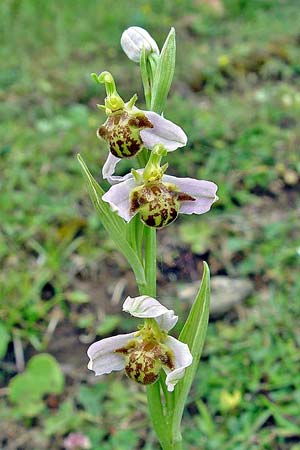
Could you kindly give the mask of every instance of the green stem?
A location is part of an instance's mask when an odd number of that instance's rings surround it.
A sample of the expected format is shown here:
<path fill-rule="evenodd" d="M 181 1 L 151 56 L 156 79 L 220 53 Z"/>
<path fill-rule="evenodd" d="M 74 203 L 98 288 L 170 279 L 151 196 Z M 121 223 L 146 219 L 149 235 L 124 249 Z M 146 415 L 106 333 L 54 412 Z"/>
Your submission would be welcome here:
<path fill-rule="evenodd" d="M 146 226 L 144 231 L 145 241 L 145 274 L 147 286 L 147 295 L 154 297 L 156 296 L 156 228 L 151 228 Z"/>
<path fill-rule="evenodd" d="M 168 428 L 166 424 L 165 417 L 163 411 L 161 399 L 160 386 L 158 382 L 154 383 L 154 384 L 147 386 L 147 396 L 149 411 L 152 423 L 163 450 L 172 450 L 171 444 L 169 438 Z"/>
<path fill-rule="evenodd" d="M 140 225 L 140 219 L 138 215 L 135 215 L 130 222 L 127 227 L 127 239 L 133 249 L 137 255 L 140 261 L 142 262 L 143 258 L 142 251 L 142 246 L 144 227 Z"/>
<path fill-rule="evenodd" d="M 173 448 L 169 438 L 169 428 L 163 409 L 159 381 L 154 384 L 147 386 L 147 395 L 149 411 L 153 426 L 163 450 L 173 450 Z M 145 245 L 144 252 L 144 260 L 146 283 L 145 285 L 139 285 L 140 295 L 148 295 L 154 297 L 156 296 L 156 229 L 147 227 L 143 225 L 144 227 L 144 241 Z"/>
<path fill-rule="evenodd" d="M 167 421 L 169 426 L 171 426 L 174 412 L 174 397 L 175 399 L 174 393 L 170 393 L 167 389 L 166 382 L 166 374 L 162 371 L 161 370 L 160 379 L 160 384 L 163 391 L 166 403 Z"/>
<path fill-rule="evenodd" d="M 180 429 L 172 437 L 172 430 L 170 430 L 171 417 L 164 413 L 164 410 L 161 395 L 160 383 L 157 382 L 147 387 L 147 395 L 149 411 L 153 426 L 163 450 L 182 450 L 182 443 Z M 140 222 L 144 229 L 144 265 L 146 285 L 139 285 L 139 290 L 141 295 L 148 295 L 154 297 L 156 296 L 156 229 L 145 226 Z M 143 53 L 141 60 L 141 69 L 144 88 L 145 92 L 146 106 L 148 110 L 150 109 L 152 93 L 152 88 L 155 76 L 158 59 L 155 57 L 148 61 Z M 144 149 L 137 157 L 140 167 L 145 167 L 148 160 L 148 153 Z M 172 405 L 174 398 L 170 398 L 169 393 L 165 393 L 166 406 L 169 413 L 173 410 Z M 148 62 L 150 66 L 146 67 Z"/>

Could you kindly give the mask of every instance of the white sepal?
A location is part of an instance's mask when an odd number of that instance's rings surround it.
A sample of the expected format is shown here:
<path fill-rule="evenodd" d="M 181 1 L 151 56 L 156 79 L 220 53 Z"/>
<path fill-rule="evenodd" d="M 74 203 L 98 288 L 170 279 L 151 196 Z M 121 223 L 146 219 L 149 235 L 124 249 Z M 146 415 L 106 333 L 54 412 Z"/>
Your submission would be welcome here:
<path fill-rule="evenodd" d="M 176 323 L 179 317 L 175 315 L 173 310 L 170 310 L 164 306 L 157 300 L 149 296 L 145 296 L 134 297 L 136 298 L 127 297 L 123 305 L 123 310 L 131 314 L 132 316 L 142 318 L 155 318 L 161 329 L 168 331 L 173 328 Z"/>
<path fill-rule="evenodd" d="M 115 172 L 115 168 L 117 164 L 120 160 L 120 158 L 116 157 L 109 152 L 106 160 L 103 166 L 102 171 L 102 175 L 104 179 L 109 179 L 107 180 L 111 183 L 109 184 L 114 184 L 120 181 L 118 176 L 111 177 L 111 175 Z M 115 179 L 115 183 L 113 182 Z"/>
<path fill-rule="evenodd" d="M 190 195 L 196 200 L 192 201 L 185 201 L 181 202 L 179 212 L 186 214 L 202 214 L 210 210 L 212 205 L 218 198 L 216 192 L 218 188 L 216 184 L 210 181 L 193 179 L 191 178 L 180 178 L 167 175 L 163 175 L 162 181 L 174 184 L 180 191 Z"/>
<path fill-rule="evenodd" d="M 178 316 L 174 314 L 174 312 L 173 310 L 169 310 L 164 314 L 155 318 L 156 321 L 161 329 L 168 332 L 170 330 L 175 326 L 178 320 Z"/>
<path fill-rule="evenodd" d="M 210 210 L 213 203 L 218 200 L 218 196 L 216 195 L 217 185 L 210 181 L 202 180 L 198 180 L 190 178 L 180 178 L 163 174 L 162 182 L 174 184 L 181 192 L 188 194 L 196 200 L 190 201 L 184 201 L 180 202 L 180 206 L 179 213 L 188 214 L 202 214 Z M 133 216 L 130 212 L 130 192 L 137 185 L 131 173 L 130 173 L 123 177 L 110 177 L 117 179 L 113 182 L 119 183 L 111 187 L 108 192 L 103 195 L 102 199 L 110 204 L 112 210 L 117 212 L 119 216 L 120 216 L 129 222 Z M 141 176 L 144 170 L 140 169 L 137 171 Z"/>
<path fill-rule="evenodd" d="M 99 375 L 108 374 L 114 371 L 118 371 L 124 369 L 125 367 L 124 357 L 114 351 L 125 346 L 130 340 L 134 338 L 135 334 L 134 332 L 129 334 L 119 335 L 103 339 L 92 344 L 88 349 L 87 353 L 90 360 L 88 364 L 88 369 L 95 371 L 95 375 Z"/>
<path fill-rule="evenodd" d="M 173 361 L 174 365 L 174 369 L 172 370 L 165 366 L 163 367 L 167 375 L 166 379 L 166 383 L 168 391 L 171 392 L 173 391 L 176 384 L 184 375 L 186 367 L 190 366 L 192 364 L 193 358 L 190 352 L 188 345 L 181 342 L 172 336 L 168 336 L 164 344 L 171 349 L 173 353 L 174 359 Z"/>
<path fill-rule="evenodd" d="M 127 222 L 129 222 L 133 216 L 130 212 L 130 193 L 136 185 L 135 181 L 131 174 L 127 179 L 127 176 L 122 179 L 126 180 L 118 183 L 114 185 L 102 196 L 102 200 L 109 203 L 112 210 L 114 211 Z"/>
<path fill-rule="evenodd" d="M 126 180 L 130 178 L 132 178 L 132 176 L 131 172 L 130 172 L 124 176 L 114 175 L 115 169 L 116 166 L 121 159 L 116 157 L 109 152 L 106 160 L 103 166 L 102 171 L 102 175 L 105 180 L 106 178 L 108 182 L 112 185 L 119 183 Z"/>
<path fill-rule="evenodd" d="M 146 116 L 152 124 L 154 128 L 150 128 L 141 130 L 140 135 L 142 139 L 144 144 L 148 149 L 152 149 L 156 144 L 161 144 L 169 151 L 173 151 L 180 147 L 186 146 L 187 141 L 187 137 L 183 130 L 177 125 L 158 114 L 154 112 L 150 111 L 143 111 Z"/>

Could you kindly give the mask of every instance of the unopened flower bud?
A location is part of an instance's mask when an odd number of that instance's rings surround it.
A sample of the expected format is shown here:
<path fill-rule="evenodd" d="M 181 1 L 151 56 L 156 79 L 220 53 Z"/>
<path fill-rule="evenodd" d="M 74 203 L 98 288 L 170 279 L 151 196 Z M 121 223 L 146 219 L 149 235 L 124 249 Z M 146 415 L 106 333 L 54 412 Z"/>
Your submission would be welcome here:
<path fill-rule="evenodd" d="M 130 27 L 123 32 L 121 39 L 121 45 L 128 58 L 137 63 L 139 63 L 142 49 L 144 48 L 147 53 L 154 53 L 159 55 L 159 50 L 157 45 L 155 41 L 146 30 L 140 27 L 134 26 Z"/>

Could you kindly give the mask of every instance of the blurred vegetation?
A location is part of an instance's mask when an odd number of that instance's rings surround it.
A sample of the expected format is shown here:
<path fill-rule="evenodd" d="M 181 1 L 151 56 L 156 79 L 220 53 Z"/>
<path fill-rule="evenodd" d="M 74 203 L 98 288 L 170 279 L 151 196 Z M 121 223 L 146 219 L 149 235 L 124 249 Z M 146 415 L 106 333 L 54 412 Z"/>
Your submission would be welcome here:
<path fill-rule="evenodd" d="M 1 449 L 62 449 L 63 437 L 72 431 L 80 431 L 89 436 L 94 449 L 156 449 L 155 439 L 148 427 L 144 391 L 115 374 L 98 382 L 87 374 L 85 348 L 95 337 L 132 329 L 132 321 L 113 313 L 120 310 L 97 304 L 104 294 L 109 299 L 113 290 L 101 281 L 114 284 L 127 277 L 127 267 L 108 240 L 88 199 L 75 155 L 80 151 L 96 177 L 107 154 L 105 144 L 97 140 L 94 132 L 105 117 L 95 107 L 105 96 L 90 78 L 90 73 L 108 70 L 114 74 L 120 93 L 126 98 L 137 92 L 142 106 L 143 96 L 137 67 L 122 53 L 119 42 L 122 31 L 132 24 L 148 29 L 160 46 L 172 25 L 176 27 L 178 48 L 176 76 L 165 115 L 183 127 L 189 138 L 188 148 L 172 153 L 170 173 L 214 180 L 219 186 L 219 201 L 210 214 L 194 218 L 181 217 L 169 231 L 174 243 L 173 257 L 190 250 L 198 257 L 209 261 L 213 275 L 248 276 L 255 284 L 255 294 L 241 310 L 211 324 L 203 358 L 184 421 L 186 448 L 211 450 L 300 449 L 299 301 L 300 217 L 300 160 L 299 156 L 300 70 L 299 2 L 295 0 L 191 0 L 122 2 L 122 6 L 107 0 L 73 1 L 6 0 L 0 3 L 0 117 L 0 205 L 0 351 L 1 365 L 0 386 L 10 385 L 9 391 L 0 388 Z M 15 356 L 21 369 L 24 351 L 26 363 L 35 352 L 52 351 L 62 364 L 60 369 L 49 363 L 59 384 L 33 394 L 27 393 L 28 409 L 19 404 L 24 395 L 17 377 L 26 377 L 29 385 L 36 383 L 30 362 L 24 374 L 16 376 Z M 78 357 L 83 367 L 76 376 L 69 370 L 67 354 L 75 351 L 73 347 L 66 348 L 64 357 L 55 353 L 55 342 L 65 338 L 55 332 L 59 322 L 85 344 Z M 65 389 L 61 371 L 67 373 Z"/>

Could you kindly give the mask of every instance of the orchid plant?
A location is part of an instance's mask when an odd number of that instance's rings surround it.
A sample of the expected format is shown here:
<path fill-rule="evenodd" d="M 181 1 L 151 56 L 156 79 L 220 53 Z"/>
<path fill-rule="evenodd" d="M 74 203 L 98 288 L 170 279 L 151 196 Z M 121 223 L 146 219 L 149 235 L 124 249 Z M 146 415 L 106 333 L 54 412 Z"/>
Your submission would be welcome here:
<path fill-rule="evenodd" d="M 186 145 L 188 138 L 181 128 L 162 116 L 175 68 L 175 32 L 172 28 L 160 52 L 155 41 L 146 30 L 139 27 L 131 27 L 122 33 L 121 42 L 123 50 L 132 61 L 139 64 L 144 91 L 147 110 L 138 109 L 136 94 L 126 103 L 119 95 L 112 75 L 106 71 L 92 76 L 98 84 L 105 86 L 106 94 L 104 105 L 97 105 L 107 116 L 106 120 L 97 131 L 97 136 L 108 144 L 108 155 L 101 174 L 111 185 L 108 191 L 104 191 L 91 174 L 80 155 L 78 157 L 91 199 L 100 216 L 102 223 L 132 268 L 136 279 L 139 294 L 136 298 L 127 297 L 122 310 L 144 321 L 136 331 L 103 339 L 92 344 L 88 349 L 89 367 L 97 376 L 124 370 L 129 379 L 146 387 L 150 415 L 154 429 L 163 450 L 181 450 L 183 445 L 180 427 L 184 408 L 199 361 L 206 333 L 209 311 L 209 269 L 205 262 L 200 288 L 187 319 L 177 339 L 169 334 L 178 319 L 173 310 L 169 310 L 156 299 L 156 234 L 158 230 L 171 224 L 179 214 L 202 214 L 208 211 L 216 200 L 217 187 L 213 182 L 167 175 L 168 163 L 162 164 L 162 160 L 175 150 Z M 117 163 L 124 158 L 132 160 L 132 171 L 124 176 L 115 175 Z"/>

